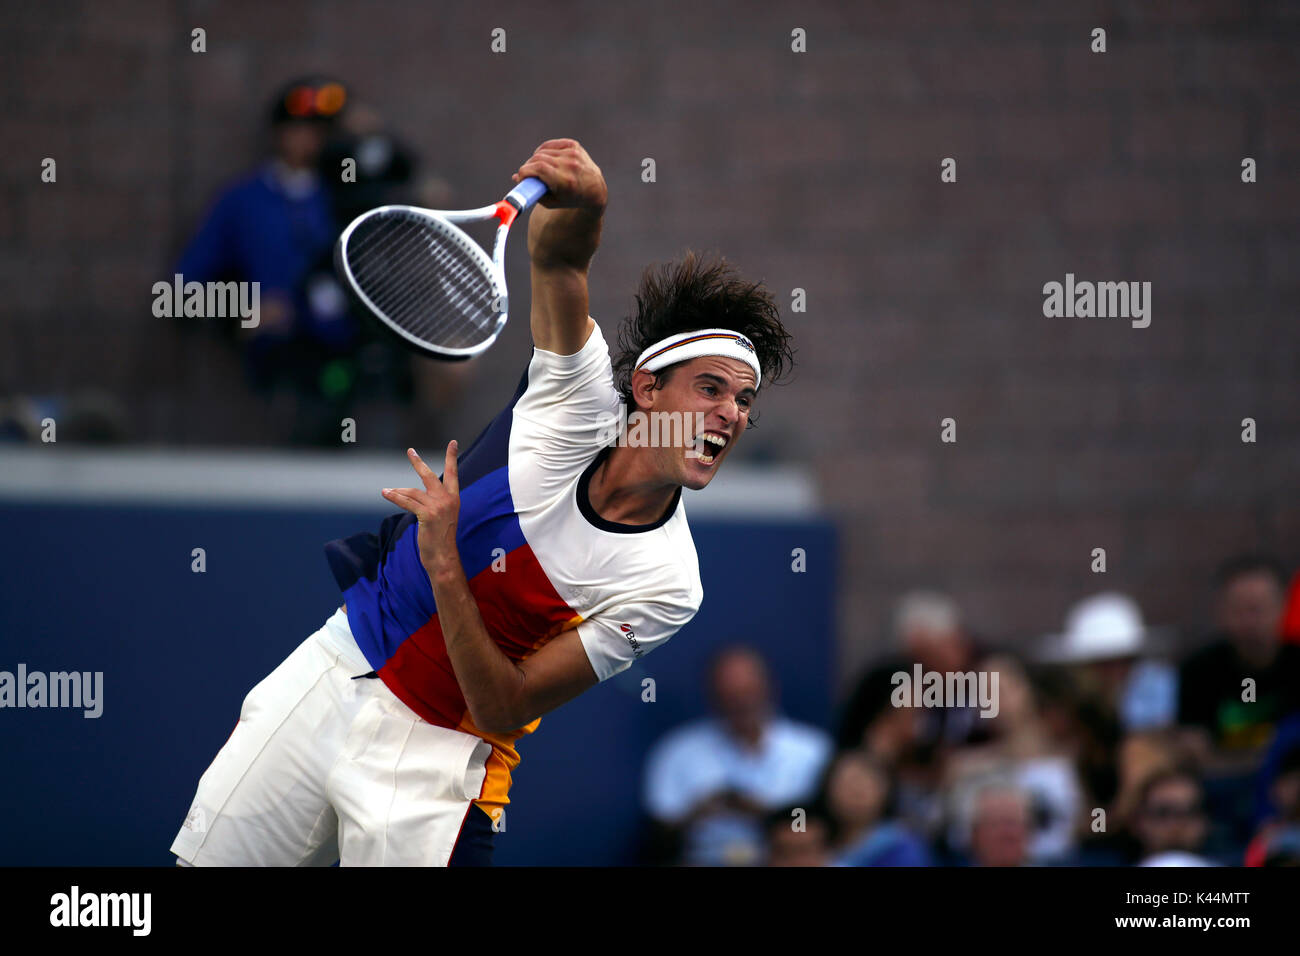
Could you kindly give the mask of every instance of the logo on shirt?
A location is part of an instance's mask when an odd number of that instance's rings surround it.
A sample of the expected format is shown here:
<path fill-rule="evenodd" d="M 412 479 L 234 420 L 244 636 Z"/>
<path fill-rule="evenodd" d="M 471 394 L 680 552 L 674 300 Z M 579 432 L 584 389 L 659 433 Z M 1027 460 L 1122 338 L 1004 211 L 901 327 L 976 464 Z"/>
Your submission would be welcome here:
<path fill-rule="evenodd" d="M 641 647 L 635 636 L 635 632 L 632 628 L 625 624 L 621 624 L 620 629 L 623 633 L 625 638 L 633 650 L 634 656 L 639 657 L 642 652 Z"/>

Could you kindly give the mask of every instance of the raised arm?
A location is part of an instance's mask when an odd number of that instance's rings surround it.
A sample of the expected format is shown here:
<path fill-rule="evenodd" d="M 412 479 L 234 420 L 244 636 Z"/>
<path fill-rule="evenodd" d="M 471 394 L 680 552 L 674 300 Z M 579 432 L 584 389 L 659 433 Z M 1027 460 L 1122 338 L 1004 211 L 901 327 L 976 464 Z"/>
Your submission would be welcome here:
<path fill-rule="evenodd" d="M 607 198 L 607 186 L 600 170 L 580 144 L 570 138 L 544 141 L 513 177 L 515 183 L 528 176 L 536 176 L 546 183 L 550 191 L 531 212 L 528 233 L 532 288 L 531 327 L 535 347 L 562 355 L 575 354 L 586 343 L 593 325 L 589 315 L 587 276 L 589 265 L 599 243 L 603 214 Z"/>

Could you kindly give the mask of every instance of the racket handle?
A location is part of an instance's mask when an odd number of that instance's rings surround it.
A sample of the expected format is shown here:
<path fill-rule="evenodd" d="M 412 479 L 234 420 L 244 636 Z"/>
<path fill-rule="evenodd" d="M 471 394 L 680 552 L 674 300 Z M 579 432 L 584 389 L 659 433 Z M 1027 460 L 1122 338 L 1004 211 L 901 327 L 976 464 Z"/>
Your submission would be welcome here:
<path fill-rule="evenodd" d="M 505 198 L 518 206 L 520 213 L 530 208 L 543 196 L 548 192 L 548 188 L 544 182 L 536 177 L 527 177 L 509 192 Z"/>

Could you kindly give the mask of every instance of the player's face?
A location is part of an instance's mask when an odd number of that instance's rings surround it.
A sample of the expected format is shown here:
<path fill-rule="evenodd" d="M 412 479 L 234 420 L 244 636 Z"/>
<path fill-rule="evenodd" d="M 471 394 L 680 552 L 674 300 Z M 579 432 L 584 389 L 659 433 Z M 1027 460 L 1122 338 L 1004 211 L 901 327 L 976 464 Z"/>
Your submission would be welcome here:
<path fill-rule="evenodd" d="M 705 356 L 688 361 L 675 368 L 662 389 L 656 390 L 654 410 L 680 414 L 684 423 L 685 447 L 664 447 L 659 449 L 663 468 L 680 485 L 697 490 L 707 486 L 725 457 L 729 455 L 745 431 L 756 395 L 756 376 L 748 365 L 736 359 L 713 356 Z"/>

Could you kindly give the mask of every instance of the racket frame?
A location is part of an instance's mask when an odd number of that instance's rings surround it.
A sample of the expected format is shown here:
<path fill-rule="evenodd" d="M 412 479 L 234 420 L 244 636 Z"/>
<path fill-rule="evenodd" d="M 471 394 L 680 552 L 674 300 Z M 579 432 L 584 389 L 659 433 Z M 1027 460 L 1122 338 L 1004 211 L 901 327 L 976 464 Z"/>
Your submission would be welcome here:
<path fill-rule="evenodd" d="M 462 361 L 479 355 L 494 343 L 508 320 L 508 293 L 505 275 L 504 260 L 509 230 L 519 213 L 531 207 L 548 191 L 545 184 L 535 177 L 527 177 L 497 203 L 469 210 L 436 210 L 409 205 L 391 204 L 377 207 L 357 217 L 344 229 L 335 245 L 335 265 L 347 288 L 383 326 L 421 354 L 446 361 Z M 414 335 L 386 316 L 358 285 L 351 269 L 346 252 L 349 240 L 357 228 L 370 218 L 393 212 L 425 218 L 435 222 L 437 230 L 458 243 L 475 259 L 485 275 L 490 275 L 495 294 L 494 302 L 500 303 L 494 326 L 485 339 L 475 346 L 461 348 L 437 346 Z M 459 226 L 463 224 L 487 222 L 498 220 L 491 256 Z"/>

